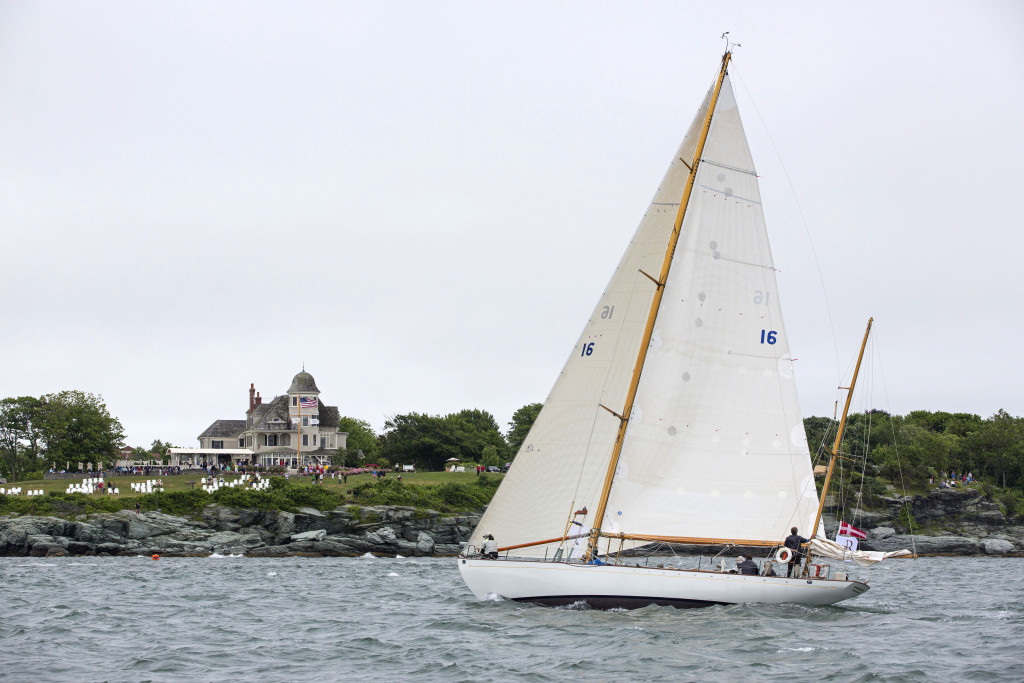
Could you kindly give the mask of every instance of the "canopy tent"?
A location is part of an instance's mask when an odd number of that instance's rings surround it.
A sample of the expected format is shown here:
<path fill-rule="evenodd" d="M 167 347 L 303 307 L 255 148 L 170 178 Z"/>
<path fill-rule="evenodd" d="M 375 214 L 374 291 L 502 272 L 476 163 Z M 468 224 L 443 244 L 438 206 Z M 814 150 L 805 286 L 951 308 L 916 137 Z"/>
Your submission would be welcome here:
<path fill-rule="evenodd" d="M 215 465 L 228 463 L 235 465 L 243 461 L 252 461 L 254 453 L 252 449 L 239 448 L 211 449 L 207 448 L 169 448 L 167 452 L 171 466 L 179 466 L 187 463 L 196 464 L 206 463 Z"/>

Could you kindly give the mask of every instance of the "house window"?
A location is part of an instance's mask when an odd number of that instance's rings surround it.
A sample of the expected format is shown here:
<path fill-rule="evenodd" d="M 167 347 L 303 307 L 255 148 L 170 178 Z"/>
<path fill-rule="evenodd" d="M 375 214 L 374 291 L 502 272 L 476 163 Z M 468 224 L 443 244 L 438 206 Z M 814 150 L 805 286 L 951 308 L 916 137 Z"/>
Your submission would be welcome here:
<path fill-rule="evenodd" d="M 308 446 L 308 435 L 303 433 L 302 438 L 302 445 L 304 446 Z"/>
<path fill-rule="evenodd" d="M 223 440 L 214 440 L 212 441 L 211 442 L 211 449 L 224 449 Z"/>
<path fill-rule="evenodd" d="M 303 416 L 302 421 L 303 426 L 309 426 L 309 419 L 307 416 Z"/>
<path fill-rule="evenodd" d="M 245 446 L 245 441 L 244 437 L 239 437 L 238 442 L 238 447 L 240 448 L 244 448 Z"/>
<path fill-rule="evenodd" d="M 265 444 L 263 445 L 270 446 L 278 446 L 278 435 L 274 434 L 265 434 Z"/>
<path fill-rule="evenodd" d="M 292 396 L 292 405 L 294 408 L 297 404 L 297 397 Z"/>
<path fill-rule="evenodd" d="M 320 440 L 319 447 L 322 449 L 326 447 L 327 441 L 325 436 L 320 436 Z"/>
<path fill-rule="evenodd" d="M 252 445 L 252 435 L 246 435 L 246 447 L 251 447 Z"/>

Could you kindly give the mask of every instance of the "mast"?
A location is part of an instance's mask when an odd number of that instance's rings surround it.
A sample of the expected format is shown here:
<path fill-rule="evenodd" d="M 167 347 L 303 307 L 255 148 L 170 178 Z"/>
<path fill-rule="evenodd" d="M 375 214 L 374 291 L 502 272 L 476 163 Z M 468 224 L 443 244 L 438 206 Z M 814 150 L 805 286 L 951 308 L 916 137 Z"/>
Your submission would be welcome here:
<path fill-rule="evenodd" d="M 869 319 L 862 343 L 845 403 L 841 420 L 837 432 L 817 511 L 810 538 L 814 538 L 817 533 L 831 478 L 837 457 L 853 394 L 867 342 L 874 318 Z"/>
<path fill-rule="evenodd" d="M 621 452 L 628 423 L 632 410 L 661 302 L 684 219 L 709 131 L 714 112 L 731 57 L 731 52 L 727 49 L 722 58 L 720 70 L 691 164 L 687 166 L 690 170 L 669 241 L 659 277 L 655 283 L 656 289 L 623 410 L 619 417 L 620 423 L 613 448 L 595 516 L 596 525 L 591 532 L 585 557 L 590 558 L 597 555 L 597 545 L 615 473 Z"/>

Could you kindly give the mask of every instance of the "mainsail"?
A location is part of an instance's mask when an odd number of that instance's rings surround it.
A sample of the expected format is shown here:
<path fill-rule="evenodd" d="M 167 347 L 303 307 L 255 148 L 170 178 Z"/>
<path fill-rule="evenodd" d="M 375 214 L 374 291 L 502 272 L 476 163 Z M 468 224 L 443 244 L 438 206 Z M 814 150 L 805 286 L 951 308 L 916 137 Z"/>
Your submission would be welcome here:
<path fill-rule="evenodd" d="M 755 171 L 732 89 L 727 78 L 718 100 L 643 371 L 602 528 L 613 533 L 777 542 L 795 525 L 809 532 L 818 503 L 798 400 L 793 370 Z"/>
<path fill-rule="evenodd" d="M 697 172 L 641 374 L 603 520 L 576 517 L 587 526 L 600 526 L 603 533 L 777 543 L 793 525 L 809 531 L 818 502 L 812 475 L 755 172 L 728 75 L 724 76 L 701 159 L 694 158 L 713 93 L 709 91 L 629 246 L 498 491 L 468 544 L 479 547 L 483 532 L 494 534 L 502 547 L 532 544 L 515 551 L 520 556 L 544 556 L 566 533 L 574 511 L 586 507 L 594 514 L 605 482 L 666 255 L 691 166 L 698 162 Z"/>

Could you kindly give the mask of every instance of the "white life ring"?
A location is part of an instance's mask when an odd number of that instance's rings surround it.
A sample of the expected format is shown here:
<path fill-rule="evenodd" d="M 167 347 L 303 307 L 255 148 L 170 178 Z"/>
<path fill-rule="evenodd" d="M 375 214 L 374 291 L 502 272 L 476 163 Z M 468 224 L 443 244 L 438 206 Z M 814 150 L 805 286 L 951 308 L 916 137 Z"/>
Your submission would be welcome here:
<path fill-rule="evenodd" d="M 786 547 L 783 547 L 778 550 L 776 554 L 776 560 L 781 563 L 785 564 L 789 563 L 793 556 L 792 550 Z"/>

